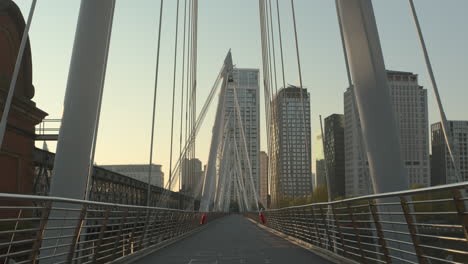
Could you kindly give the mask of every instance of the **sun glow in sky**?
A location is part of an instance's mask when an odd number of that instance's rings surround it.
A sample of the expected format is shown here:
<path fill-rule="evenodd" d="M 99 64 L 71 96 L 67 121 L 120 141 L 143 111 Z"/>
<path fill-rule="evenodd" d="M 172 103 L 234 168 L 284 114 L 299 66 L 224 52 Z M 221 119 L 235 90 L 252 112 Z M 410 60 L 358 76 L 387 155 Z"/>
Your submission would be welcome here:
<path fill-rule="evenodd" d="M 152 98 L 154 83 L 157 25 L 159 10 L 159 0 L 118 0 L 115 13 L 96 154 L 96 163 L 101 164 L 119 164 L 148 163 L 149 151 Z M 343 93 L 348 88 L 335 8 L 333 0 L 296 0 L 295 4 L 304 84 L 311 95 L 313 161 L 323 156 L 320 142 L 316 136 L 320 134 L 319 113 L 325 118 L 332 113 L 343 113 Z M 198 63 L 198 110 L 200 110 L 221 66 L 226 53 L 232 48 L 234 64 L 240 68 L 262 68 L 261 56 L 258 0 L 199 0 Z M 448 118 L 456 120 L 467 120 L 468 76 L 468 15 L 468 0 L 416 0 L 416 4 Z M 33 83 L 36 88 L 35 101 L 38 107 L 49 113 L 49 118 L 60 118 L 63 110 L 63 102 L 80 0 L 39 0 L 30 33 L 33 63 Z M 373 0 L 374 7 L 387 69 L 413 72 L 420 75 L 420 84 L 428 89 L 430 123 L 438 122 L 439 117 L 407 0 Z M 154 163 L 162 164 L 164 173 L 168 176 L 171 111 L 172 76 L 175 30 L 175 0 L 165 1 L 163 22 L 162 51 L 156 121 Z M 290 1 L 280 0 L 285 62 L 286 83 L 298 84 Z M 207 159 L 212 126 L 215 112 L 212 106 L 197 140 L 197 155 L 205 165 Z M 261 150 L 266 150 L 263 91 L 261 86 Z M 16 0 L 24 16 L 28 13 L 31 0 Z M 174 159 L 179 155 L 178 128 L 175 134 Z M 176 94 L 176 116 L 180 115 L 180 90 Z M 176 118 L 175 128 L 180 127 L 180 119 Z M 176 85 L 180 88 L 180 78 Z M 180 77 L 180 66 L 177 70 Z"/>

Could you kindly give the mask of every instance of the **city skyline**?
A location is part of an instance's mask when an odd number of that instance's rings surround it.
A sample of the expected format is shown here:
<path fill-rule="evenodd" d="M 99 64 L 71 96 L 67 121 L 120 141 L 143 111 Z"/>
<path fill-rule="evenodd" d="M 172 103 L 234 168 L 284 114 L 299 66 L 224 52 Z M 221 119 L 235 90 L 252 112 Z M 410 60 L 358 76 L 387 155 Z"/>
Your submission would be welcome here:
<path fill-rule="evenodd" d="M 155 15 L 159 7 L 157 2 L 145 1 L 137 6 L 122 2 L 117 3 L 109 60 L 95 162 L 99 164 L 123 164 L 148 162 L 151 109 L 150 97 L 153 89 L 154 63 L 157 19 Z M 311 94 L 313 149 L 312 160 L 322 157 L 321 143 L 314 139 L 319 134 L 318 113 L 327 116 L 342 108 L 342 103 L 338 96 L 343 93 L 346 86 L 346 75 L 335 10 L 334 1 L 296 1 L 298 34 L 303 66 L 303 82 Z M 236 56 L 235 64 L 245 67 L 261 68 L 260 45 L 258 19 L 258 6 L 250 1 L 225 2 L 221 1 L 204 1 L 200 3 L 200 23 L 198 97 L 201 105 L 214 79 L 224 53 L 230 46 Z M 52 1 L 38 3 L 30 34 L 33 59 L 33 83 L 36 88 L 35 100 L 38 106 L 50 114 L 50 118 L 58 118 L 61 114 L 70 57 L 79 5 L 78 1 Z M 436 0 L 416 3 L 432 60 L 445 109 L 449 120 L 468 120 L 462 106 L 468 95 L 466 84 L 462 77 L 468 68 L 468 54 L 464 48 L 468 42 L 463 26 L 468 22 L 462 11 L 468 9 L 468 2 L 460 0 L 449 6 Z M 420 84 L 428 89 L 429 109 L 429 123 L 440 121 L 414 27 L 406 1 L 373 1 L 387 68 L 416 72 L 420 75 Z M 163 115 L 166 108 L 170 107 L 168 97 L 172 78 L 162 78 L 159 85 L 157 119 L 160 124 L 156 129 L 155 156 L 153 163 L 161 164 L 164 172 L 168 176 L 169 152 L 169 129 L 170 117 Z M 286 82 L 297 84 L 289 3 L 283 2 L 281 6 L 285 50 Z M 174 1 L 166 4 L 163 28 L 162 51 L 162 63 L 170 64 L 175 23 L 175 5 Z M 209 114 L 202 131 L 198 146 L 208 142 L 213 117 Z M 207 150 L 198 147 L 196 156 L 206 164 Z M 17 1 L 24 15 L 28 13 L 30 1 Z M 159 76 L 172 76 L 171 67 L 163 67 Z M 234 20 L 236 12 L 245 14 L 239 23 L 225 22 Z M 265 136 L 265 123 L 261 122 L 261 133 Z M 266 150 L 266 142 L 262 140 L 260 150 Z M 261 116 L 264 117 L 263 101 L 260 102 Z M 217 36 L 215 45 L 208 34 Z M 132 135 L 134 142 L 129 143 L 128 135 Z M 133 30 L 136 26 L 141 30 Z"/>

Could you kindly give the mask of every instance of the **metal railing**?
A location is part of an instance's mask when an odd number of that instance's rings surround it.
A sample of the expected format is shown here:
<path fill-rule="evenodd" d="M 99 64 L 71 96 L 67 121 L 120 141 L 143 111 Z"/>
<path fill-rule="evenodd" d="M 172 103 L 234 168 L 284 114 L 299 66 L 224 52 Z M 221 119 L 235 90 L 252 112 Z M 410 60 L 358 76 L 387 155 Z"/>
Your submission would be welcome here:
<path fill-rule="evenodd" d="M 200 227 L 203 213 L 162 208 L 126 205 L 50 197 L 0 193 L 0 263 L 106 263 L 161 244 L 184 235 Z M 210 221 L 223 215 L 219 213 L 206 213 L 206 221 Z"/>
<path fill-rule="evenodd" d="M 468 198 L 467 194 L 468 182 L 390 193 L 366 196 L 325 203 L 320 203 L 269 210 L 263 212 L 266 221 L 265 225 L 275 230 L 312 245 L 329 251 L 360 263 L 468 263 Z M 249 213 L 248 216 L 254 220 L 259 221 L 258 213 Z"/>

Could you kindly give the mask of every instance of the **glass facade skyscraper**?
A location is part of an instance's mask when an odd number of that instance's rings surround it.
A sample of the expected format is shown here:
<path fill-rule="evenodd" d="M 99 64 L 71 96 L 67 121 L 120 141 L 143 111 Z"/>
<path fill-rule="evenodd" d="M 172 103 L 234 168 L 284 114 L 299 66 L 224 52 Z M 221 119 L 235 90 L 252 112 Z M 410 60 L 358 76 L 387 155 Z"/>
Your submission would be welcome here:
<path fill-rule="evenodd" d="M 295 86 L 290 86 L 280 90 L 273 100 L 272 126 L 271 159 L 271 185 L 272 205 L 277 206 L 279 201 L 283 198 L 291 198 L 308 196 L 312 194 L 311 159 L 311 141 L 310 118 L 310 100 L 308 91 Z"/>

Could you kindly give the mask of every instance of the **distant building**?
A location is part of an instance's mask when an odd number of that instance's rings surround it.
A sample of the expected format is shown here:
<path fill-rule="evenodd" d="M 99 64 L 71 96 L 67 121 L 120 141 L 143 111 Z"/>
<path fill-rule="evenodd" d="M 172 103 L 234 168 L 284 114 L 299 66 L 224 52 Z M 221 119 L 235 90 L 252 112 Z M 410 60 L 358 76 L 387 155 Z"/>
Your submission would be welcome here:
<path fill-rule="evenodd" d="M 319 185 L 325 185 L 327 184 L 326 177 L 326 164 L 324 159 L 320 159 L 322 160 L 316 160 L 316 178 L 315 183 L 316 181 L 316 185 L 315 187 Z"/>
<path fill-rule="evenodd" d="M 202 163 L 199 159 L 193 158 L 195 159 L 183 159 L 181 164 L 182 172 L 181 170 L 182 176 L 182 181 L 181 188 L 182 186 L 182 191 L 190 196 L 198 198 L 200 196 L 202 187 L 203 175 L 202 167 Z"/>
<path fill-rule="evenodd" d="M 272 134 L 271 170 L 271 186 L 272 204 L 276 207 L 282 196 L 291 197 L 304 197 L 312 194 L 311 161 L 310 100 L 308 91 L 295 86 L 289 86 L 289 87 L 281 89 L 273 99 L 273 104 L 275 108 L 272 115 L 274 125 L 271 129 L 276 132 Z"/>
<path fill-rule="evenodd" d="M 431 125 L 432 150 L 431 167 L 431 185 L 440 185 L 458 182 L 452 160 L 448 151 L 440 122 Z M 447 127 L 449 135 L 452 141 L 453 153 L 460 173 L 463 181 L 468 181 L 468 121 L 448 121 L 448 127 Z"/>
<path fill-rule="evenodd" d="M 244 146 L 241 130 L 237 117 L 236 102 L 234 95 L 237 95 L 237 102 L 239 103 L 240 117 L 247 148 L 256 195 L 260 194 L 259 177 L 259 163 L 260 141 L 260 123 L 259 114 L 260 110 L 259 93 L 259 69 L 234 68 L 228 80 L 224 104 L 225 108 L 223 123 L 229 125 L 228 130 L 232 130 L 232 133 L 229 133 L 230 140 L 237 142 L 239 148 Z M 243 173 L 251 174 L 248 169 L 248 164 L 243 158 L 240 162 Z M 255 200 L 253 191 L 249 187 L 246 191 L 248 200 L 253 201 Z M 236 200 L 237 194 L 232 188 L 230 192 L 224 194 L 230 196 L 231 201 Z M 233 178 L 230 186 L 235 186 Z"/>
<path fill-rule="evenodd" d="M 345 196 L 345 174 L 344 129 L 344 115 L 340 114 L 333 114 L 326 118 L 325 117 L 324 134 L 324 140 L 325 144 L 324 149 L 328 175 L 330 183 L 331 197 L 332 199 Z"/>
<path fill-rule="evenodd" d="M 260 200 L 264 207 L 267 207 L 268 203 L 268 156 L 266 152 L 262 151 L 260 153 Z"/>
<path fill-rule="evenodd" d="M 99 167 L 121 174 L 146 183 L 148 182 L 149 170 L 149 164 L 129 164 L 127 165 L 100 165 Z M 162 165 L 152 164 L 151 171 L 151 184 L 160 187 L 164 188 L 164 174 L 161 169 Z"/>
<path fill-rule="evenodd" d="M 409 176 L 408 182 L 410 186 L 430 186 L 430 172 L 429 149 L 427 91 L 427 90 L 418 84 L 418 76 L 410 72 L 387 71 L 388 85 L 394 113 L 399 129 L 400 147 L 404 164 Z M 345 181 L 346 196 L 356 196 L 369 194 L 373 192 L 368 165 L 367 157 L 364 153 L 359 116 L 354 97 L 354 92 L 351 86 L 344 94 L 345 138 Z"/>

